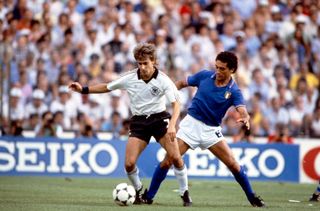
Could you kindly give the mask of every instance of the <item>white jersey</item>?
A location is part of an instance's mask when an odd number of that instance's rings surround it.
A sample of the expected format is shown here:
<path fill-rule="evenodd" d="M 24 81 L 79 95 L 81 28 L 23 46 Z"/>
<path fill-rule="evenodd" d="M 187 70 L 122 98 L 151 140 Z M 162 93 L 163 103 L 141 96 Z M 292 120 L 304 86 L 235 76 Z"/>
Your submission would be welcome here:
<path fill-rule="evenodd" d="M 140 78 L 139 72 L 137 68 L 122 75 L 117 79 L 107 84 L 107 87 L 109 90 L 122 89 L 126 90 L 128 93 L 130 101 L 130 108 L 133 115 L 150 115 L 155 113 L 159 113 L 166 110 L 166 99 L 171 103 L 179 100 L 179 95 L 177 89 L 175 85 L 167 75 L 160 71 L 156 70 L 152 77 L 152 79 L 147 83 Z"/>

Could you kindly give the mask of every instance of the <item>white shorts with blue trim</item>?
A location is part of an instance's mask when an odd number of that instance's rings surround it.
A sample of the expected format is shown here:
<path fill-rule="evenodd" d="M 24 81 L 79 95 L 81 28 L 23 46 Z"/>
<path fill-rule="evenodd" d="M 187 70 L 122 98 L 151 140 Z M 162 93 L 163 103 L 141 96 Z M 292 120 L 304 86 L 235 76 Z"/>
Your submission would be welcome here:
<path fill-rule="evenodd" d="M 221 127 L 219 126 L 215 127 L 213 126 L 209 126 L 202 122 L 196 119 L 189 115 L 188 115 L 180 122 L 179 127 L 179 129 L 176 135 L 179 139 L 183 140 L 185 143 L 189 145 L 191 149 L 196 149 L 194 148 L 200 147 L 202 150 L 207 149 L 219 142 L 219 141 L 224 140 L 224 137 L 221 131 Z"/>

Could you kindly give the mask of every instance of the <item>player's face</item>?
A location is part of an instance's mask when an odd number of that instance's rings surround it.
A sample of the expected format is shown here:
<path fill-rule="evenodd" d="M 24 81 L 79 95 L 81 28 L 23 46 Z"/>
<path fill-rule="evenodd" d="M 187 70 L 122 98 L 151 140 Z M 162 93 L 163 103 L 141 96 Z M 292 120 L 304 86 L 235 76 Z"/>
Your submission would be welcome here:
<path fill-rule="evenodd" d="M 155 70 L 154 67 L 155 62 L 151 60 L 149 59 L 151 58 L 147 58 L 145 59 L 141 59 L 137 60 L 138 67 L 140 70 L 140 75 L 143 80 L 147 80 L 150 79 L 150 78 L 153 74 Z"/>
<path fill-rule="evenodd" d="M 219 81 L 226 81 L 228 80 L 229 82 L 232 72 L 232 70 L 227 67 L 227 63 L 221 62 L 220 60 L 216 60 L 215 67 L 216 65 L 216 79 Z"/>

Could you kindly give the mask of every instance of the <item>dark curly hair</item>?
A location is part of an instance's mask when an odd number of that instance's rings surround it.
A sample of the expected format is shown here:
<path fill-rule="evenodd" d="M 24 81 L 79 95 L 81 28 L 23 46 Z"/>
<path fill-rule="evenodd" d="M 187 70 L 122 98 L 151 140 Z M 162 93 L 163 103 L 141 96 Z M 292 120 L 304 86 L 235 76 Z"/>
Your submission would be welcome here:
<path fill-rule="evenodd" d="M 217 55 L 216 60 L 216 61 L 219 60 L 224 63 L 226 63 L 228 68 L 233 71 L 231 72 L 234 73 L 237 71 L 238 65 L 238 61 L 237 56 L 233 53 L 229 51 L 224 51 L 222 52 L 221 52 Z"/>

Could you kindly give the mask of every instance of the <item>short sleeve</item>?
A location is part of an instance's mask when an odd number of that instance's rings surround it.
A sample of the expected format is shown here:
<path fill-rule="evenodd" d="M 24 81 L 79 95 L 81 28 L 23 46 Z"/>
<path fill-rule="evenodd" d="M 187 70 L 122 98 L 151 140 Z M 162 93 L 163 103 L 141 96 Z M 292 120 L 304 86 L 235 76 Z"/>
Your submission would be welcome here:
<path fill-rule="evenodd" d="M 237 90 L 234 90 L 232 95 L 233 97 L 233 105 L 236 107 L 241 106 L 245 106 L 244 99 L 240 89 L 235 89 Z"/>
<path fill-rule="evenodd" d="M 171 103 L 173 102 L 180 101 L 179 98 L 179 93 L 174 83 L 169 79 L 171 81 L 168 81 L 168 82 L 165 89 L 165 93 L 166 99 L 169 100 L 167 101 Z"/>
<path fill-rule="evenodd" d="M 119 77 L 120 78 L 114 80 L 114 81 L 109 82 L 107 85 L 107 89 L 109 90 L 124 89 L 128 81 L 128 75 L 123 75 L 125 76 Z"/>

